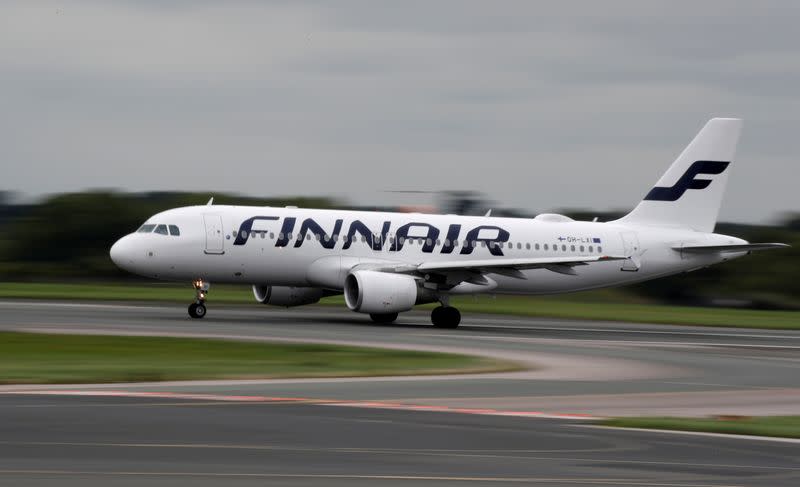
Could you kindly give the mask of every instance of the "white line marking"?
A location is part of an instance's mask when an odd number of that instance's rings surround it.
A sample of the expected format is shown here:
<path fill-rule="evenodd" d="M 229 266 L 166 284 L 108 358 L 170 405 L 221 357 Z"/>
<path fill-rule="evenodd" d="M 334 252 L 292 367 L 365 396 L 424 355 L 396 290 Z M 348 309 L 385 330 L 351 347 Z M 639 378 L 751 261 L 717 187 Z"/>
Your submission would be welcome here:
<path fill-rule="evenodd" d="M 577 427 L 627 431 L 635 431 L 651 433 L 659 433 L 709 437 L 742 440 L 765 441 L 796 444 L 800 444 L 800 438 L 789 438 L 751 435 L 690 431 L 666 429 L 644 428 L 621 427 L 598 425 L 588 425 L 572 425 Z"/>

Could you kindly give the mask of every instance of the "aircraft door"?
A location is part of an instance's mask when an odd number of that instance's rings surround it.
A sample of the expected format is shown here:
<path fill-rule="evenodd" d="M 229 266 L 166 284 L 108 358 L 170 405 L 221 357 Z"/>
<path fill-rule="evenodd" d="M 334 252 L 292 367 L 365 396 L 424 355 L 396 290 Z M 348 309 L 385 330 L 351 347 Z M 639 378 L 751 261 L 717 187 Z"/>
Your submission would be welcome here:
<path fill-rule="evenodd" d="M 641 253 L 639 241 L 636 232 L 621 232 L 621 236 L 623 245 L 623 254 L 629 257 L 628 259 L 624 260 L 621 269 L 623 271 L 635 272 L 639 270 L 640 266 L 640 257 Z"/>
<path fill-rule="evenodd" d="M 204 214 L 203 216 L 206 234 L 205 245 L 205 254 L 224 254 L 224 237 L 222 219 L 220 215 Z"/>

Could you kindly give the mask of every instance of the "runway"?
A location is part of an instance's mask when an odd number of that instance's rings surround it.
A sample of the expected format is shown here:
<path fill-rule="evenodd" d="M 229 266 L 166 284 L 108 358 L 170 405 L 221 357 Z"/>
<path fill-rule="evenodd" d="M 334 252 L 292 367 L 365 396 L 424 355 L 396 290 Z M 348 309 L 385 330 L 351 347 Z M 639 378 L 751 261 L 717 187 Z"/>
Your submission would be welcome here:
<path fill-rule="evenodd" d="M 621 415 L 800 414 L 800 332 L 664 326 L 467 315 L 457 331 L 430 328 L 426 313 L 408 313 L 395 325 L 373 325 L 361 316 L 330 308 L 278 309 L 263 307 L 212 307 L 205 320 L 189 320 L 183 306 L 0 301 L 0 329 L 76 333 L 160 334 L 260 340 L 319 341 L 473 353 L 518 360 L 532 369 L 517 373 L 462 376 L 285 380 L 21 387 L 0 387 L 0 485 L 94 484 L 229 485 L 271 484 L 288 485 L 372 485 L 376 483 L 410 485 L 489 485 L 514 482 L 547 485 L 796 485 L 800 479 L 800 445 L 791 443 L 590 428 L 583 420 L 541 418 Z M 288 403 L 264 398 L 296 398 Z"/>

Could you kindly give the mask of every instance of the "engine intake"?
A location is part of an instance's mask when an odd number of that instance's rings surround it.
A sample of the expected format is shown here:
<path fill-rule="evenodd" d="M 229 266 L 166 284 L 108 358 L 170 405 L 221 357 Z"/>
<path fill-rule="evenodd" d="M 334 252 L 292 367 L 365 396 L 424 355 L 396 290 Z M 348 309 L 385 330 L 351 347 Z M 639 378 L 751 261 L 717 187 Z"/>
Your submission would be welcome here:
<path fill-rule="evenodd" d="M 351 272 L 345 279 L 344 290 L 345 301 L 350 310 L 363 313 L 381 314 L 401 312 L 411 310 L 415 304 L 420 304 L 437 301 L 437 296 L 433 291 L 420 287 L 414 277 L 406 275 L 364 270 Z"/>
<path fill-rule="evenodd" d="M 272 286 L 254 285 L 252 287 L 254 296 L 257 301 L 263 304 L 288 307 L 298 306 L 312 304 L 317 302 L 324 296 L 324 291 L 318 288 L 302 287 Z"/>

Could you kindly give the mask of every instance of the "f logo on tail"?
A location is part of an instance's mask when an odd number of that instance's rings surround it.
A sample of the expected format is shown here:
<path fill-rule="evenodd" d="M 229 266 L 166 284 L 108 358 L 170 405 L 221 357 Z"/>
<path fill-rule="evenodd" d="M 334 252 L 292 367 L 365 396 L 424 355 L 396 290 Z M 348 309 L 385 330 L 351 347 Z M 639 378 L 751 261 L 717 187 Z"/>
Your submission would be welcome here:
<path fill-rule="evenodd" d="M 643 200 L 660 201 L 677 201 L 688 189 L 701 190 L 706 188 L 711 184 L 711 180 L 705 179 L 694 179 L 698 175 L 703 174 L 716 175 L 724 172 L 727 167 L 730 163 L 729 161 L 712 161 L 704 160 L 694 162 L 674 185 L 670 187 L 654 187 L 646 196 Z"/>

